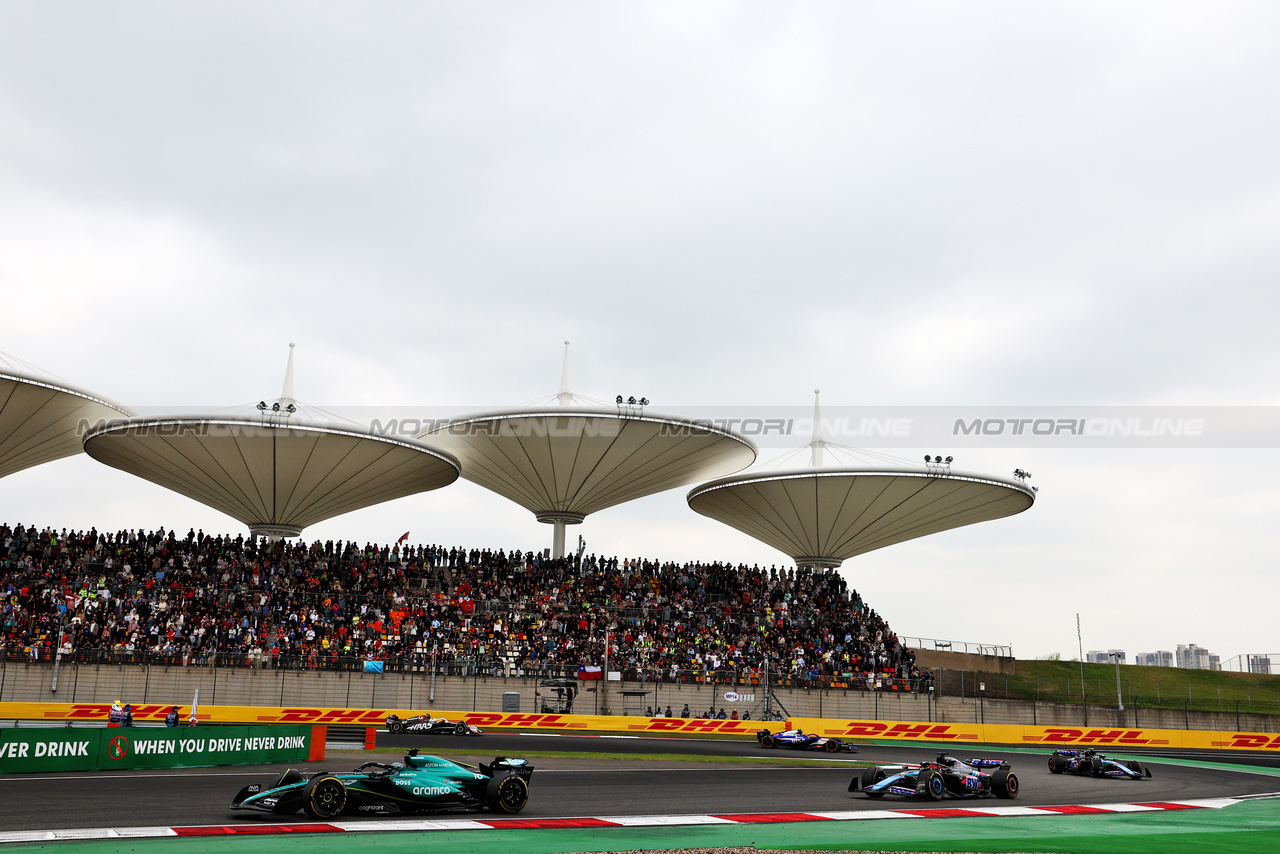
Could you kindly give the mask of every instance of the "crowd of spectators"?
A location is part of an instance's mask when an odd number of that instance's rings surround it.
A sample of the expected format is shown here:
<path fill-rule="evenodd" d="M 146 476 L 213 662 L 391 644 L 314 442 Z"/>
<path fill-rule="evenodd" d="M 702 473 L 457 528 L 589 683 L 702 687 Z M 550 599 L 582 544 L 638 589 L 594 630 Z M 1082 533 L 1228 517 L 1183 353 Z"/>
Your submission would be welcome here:
<path fill-rule="evenodd" d="M 712 563 L 675 563 L 588 555 L 554 560 L 532 552 L 332 542 L 272 542 L 189 531 L 184 538 L 166 531 L 71 531 L 0 525 L 0 655 L 48 660 L 59 646 L 74 659 L 196 665 L 325 668 L 376 660 L 393 670 L 434 665 L 446 673 L 574 675 L 579 665 L 602 665 L 609 639 L 609 669 L 622 671 L 626 679 L 705 679 L 759 683 L 767 667 L 770 679 L 904 690 L 928 677 L 885 622 L 836 572 Z"/>

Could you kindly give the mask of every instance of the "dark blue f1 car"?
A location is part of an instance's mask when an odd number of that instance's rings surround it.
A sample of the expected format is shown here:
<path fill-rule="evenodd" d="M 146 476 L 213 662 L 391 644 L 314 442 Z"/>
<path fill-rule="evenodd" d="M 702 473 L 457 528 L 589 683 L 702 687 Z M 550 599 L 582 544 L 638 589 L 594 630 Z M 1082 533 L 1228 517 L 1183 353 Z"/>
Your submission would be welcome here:
<path fill-rule="evenodd" d="M 801 729 L 789 730 L 773 733 L 763 728 L 756 733 L 757 740 L 764 748 L 785 748 L 797 750 L 819 750 L 829 752 L 857 752 L 859 747 L 836 738 L 823 737 L 812 733 L 804 733 Z"/>
<path fill-rule="evenodd" d="M 1098 778 L 1105 777 L 1114 777 L 1132 779 L 1151 778 L 1150 768 L 1144 768 L 1136 761 L 1122 761 L 1110 759 L 1092 749 L 1079 750 L 1071 749 L 1062 749 L 1053 751 L 1048 760 L 1049 771 L 1056 774 L 1067 773 Z"/>
<path fill-rule="evenodd" d="M 1000 760 L 974 758 L 963 761 L 945 754 L 939 754 L 935 760 L 915 765 L 877 766 L 865 769 L 859 777 L 855 776 L 848 787 L 851 792 L 861 789 L 869 798 L 879 798 L 886 794 L 894 794 L 907 797 L 940 800 L 948 795 L 956 797 L 993 797 L 1011 799 L 1017 797 L 1019 789 L 1018 779 L 1008 764 Z"/>

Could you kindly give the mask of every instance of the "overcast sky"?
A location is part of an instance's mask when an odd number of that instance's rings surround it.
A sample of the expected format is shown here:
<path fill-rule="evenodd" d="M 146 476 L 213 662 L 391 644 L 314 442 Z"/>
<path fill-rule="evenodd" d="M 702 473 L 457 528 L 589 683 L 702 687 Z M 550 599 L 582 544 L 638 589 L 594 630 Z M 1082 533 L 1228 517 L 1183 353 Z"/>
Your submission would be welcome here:
<path fill-rule="evenodd" d="M 77 384 L 136 407 L 221 407 L 278 395 L 289 341 L 298 342 L 296 396 L 317 406 L 508 406 L 557 391 L 563 339 L 573 339 L 573 390 L 596 397 L 642 393 L 661 406 L 806 406 L 819 386 L 826 404 L 852 406 L 1276 405 L 1280 354 L 1280 8 L 1273 3 L 95 3 L 0 3 L 0 349 Z M 1166 649 L 1194 641 L 1223 656 L 1280 650 L 1275 614 L 1279 489 L 1259 462 L 1275 449 L 1054 450 L 1008 447 L 965 452 L 964 467 L 1007 476 L 1015 465 L 1034 470 L 1040 500 L 1026 514 L 895 546 L 845 563 L 850 581 L 902 634 L 1012 644 L 1018 657 L 1076 653 L 1075 611 L 1082 612 L 1085 648 Z M 244 532 L 232 519 L 80 455 L 0 481 L 0 518 L 42 525 Z M 498 496 L 462 480 L 451 487 L 334 519 L 306 530 L 306 537 L 390 541 L 409 529 L 414 541 L 529 549 L 550 545 L 551 528 Z M 591 551 L 645 557 L 783 563 L 783 555 L 687 509 L 682 489 L 602 512 L 579 528 Z"/>

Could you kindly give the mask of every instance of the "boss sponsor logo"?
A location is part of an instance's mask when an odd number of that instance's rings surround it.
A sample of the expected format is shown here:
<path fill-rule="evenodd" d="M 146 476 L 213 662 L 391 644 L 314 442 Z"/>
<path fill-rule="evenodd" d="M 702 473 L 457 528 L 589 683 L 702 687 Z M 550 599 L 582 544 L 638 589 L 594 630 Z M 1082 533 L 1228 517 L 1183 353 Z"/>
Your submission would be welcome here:
<path fill-rule="evenodd" d="M 1144 736 L 1144 731 L 1119 729 L 1113 730 L 1093 729 L 1053 728 L 1045 728 L 1041 741 L 1052 743 L 1107 744 L 1123 744 L 1134 745 L 1149 744 L 1152 740 Z"/>

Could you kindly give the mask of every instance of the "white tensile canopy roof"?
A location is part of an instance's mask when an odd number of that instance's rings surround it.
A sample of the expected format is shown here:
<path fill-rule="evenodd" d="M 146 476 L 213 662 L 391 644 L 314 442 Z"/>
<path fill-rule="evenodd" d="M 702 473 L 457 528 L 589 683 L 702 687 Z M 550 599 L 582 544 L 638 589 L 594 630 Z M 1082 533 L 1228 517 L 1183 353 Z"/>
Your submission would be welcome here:
<path fill-rule="evenodd" d="M 930 467 L 916 469 L 856 468 L 804 468 L 800 469 L 723 478 L 695 488 L 686 496 L 690 507 L 698 513 L 723 522 L 791 556 L 800 566 L 835 568 L 848 558 L 893 544 L 963 526 L 1013 515 L 1032 507 L 1036 495 L 1025 483 Z"/>
<path fill-rule="evenodd" d="M 538 520 L 556 524 L 556 556 L 563 555 L 563 525 L 578 523 L 588 514 L 641 497 L 743 469 L 754 461 L 757 452 L 750 442 L 734 434 L 681 419 L 601 408 L 556 406 L 544 409 L 503 411 L 460 419 L 422 436 L 458 457 L 462 467 L 462 476 L 509 499 L 536 514 Z"/>
<path fill-rule="evenodd" d="M 458 478 L 459 465 L 450 455 L 417 441 L 388 438 L 356 430 L 265 417 L 218 418 L 185 416 L 123 421 L 92 431 L 84 442 L 85 451 L 95 459 L 199 501 L 247 524 L 254 535 L 296 536 L 308 525 L 385 501 L 446 486 Z"/>
<path fill-rule="evenodd" d="M 791 556 L 800 567 L 837 568 L 848 558 L 919 537 L 1020 513 L 1033 505 L 1037 491 L 1024 481 L 1030 474 L 1017 469 L 1015 480 L 951 470 L 952 457 L 925 458 L 925 467 L 824 441 L 818 389 L 815 393 L 810 465 L 806 468 L 752 473 L 723 478 L 698 486 L 686 495 L 689 506 L 696 512 L 725 523 Z M 881 459 L 877 464 L 830 467 L 823 464 L 826 452 Z"/>
<path fill-rule="evenodd" d="M 622 503 L 708 478 L 738 472 L 756 460 L 756 446 L 735 433 L 695 422 L 646 412 L 647 400 L 617 398 L 617 406 L 577 404 L 589 400 L 569 391 L 568 343 L 566 339 L 560 389 L 554 404 L 471 415 L 419 435 L 455 455 L 462 464 L 462 477 L 506 497 L 534 513 L 539 521 L 554 524 L 553 557 L 564 556 L 565 525 L 581 523 L 586 515 Z"/>
<path fill-rule="evenodd" d="M 80 453 L 86 425 L 96 425 L 102 422 L 133 415 L 126 407 L 68 384 L 18 359 L 0 353 L 0 477 L 34 466 Z"/>

